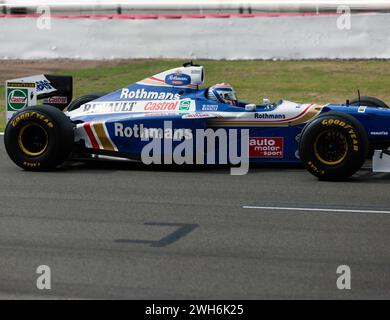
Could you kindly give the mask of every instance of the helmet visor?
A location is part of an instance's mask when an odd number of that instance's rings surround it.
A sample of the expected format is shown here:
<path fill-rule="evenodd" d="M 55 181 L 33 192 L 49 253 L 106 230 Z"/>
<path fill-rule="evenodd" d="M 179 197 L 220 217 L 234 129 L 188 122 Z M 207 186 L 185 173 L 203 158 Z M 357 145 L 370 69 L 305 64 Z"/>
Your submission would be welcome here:
<path fill-rule="evenodd" d="M 220 90 L 218 92 L 219 95 L 224 102 L 234 106 L 237 106 L 238 104 L 238 99 L 235 91 L 233 89 L 228 91 Z"/>

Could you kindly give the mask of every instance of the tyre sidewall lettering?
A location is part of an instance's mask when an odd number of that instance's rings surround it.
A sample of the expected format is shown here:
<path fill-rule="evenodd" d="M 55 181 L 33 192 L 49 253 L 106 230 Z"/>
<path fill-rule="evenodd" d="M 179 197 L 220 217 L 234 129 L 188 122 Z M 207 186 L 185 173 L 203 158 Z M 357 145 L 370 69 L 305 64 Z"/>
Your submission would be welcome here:
<path fill-rule="evenodd" d="M 361 123 L 357 119 L 350 115 L 336 112 L 331 112 L 328 114 L 324 114 L 315 119 L 304 128 L 301 136 L 300 145 L 300 152 L 302 160 L 309 172 L 320 178 L 334 180 L 343 179 L 352 175 L 361 168 L 366 158 L 369 144 L 365 129 Z M 341 133 L 346 140 L 345 142 L 348 146 L 345 157 L 338 163 L 332 164 L 328 164 L 318 157 L 317 145 L 319 136 L 328 130 Z"/>
<path fill-rule="evenodd" d="M 326 172 L 327 165 L 321 162 L 321 160 L 316 157 L 314 151 L 314 146 L 317 135 L 322 132 L 326 129 L 334 129 L 339 130 L 341 129 L 347 140 L 349 148 L 348 152 L 345 159 L 339 164 L 332 167 L 336 168 L 342 166 L 346 162 L 347 162 L 353 157 L 355 153 L 359 152 L 359 143 L 358 138 L 355 131 L 351 125 L 347 124 L 343 127 L 339 125 L 332 123 L 324 125 L 322 122 L 316 124 L 315 128 L 313 128 L 313 136 L 310 138 L 308 143 L 311 145 L 311 157 L 305 163 L 310 167 L 317 173 L 323 176 Z"/>
<path fill-rule="evenodd" d="M 50 129 L 54 128 L 54 124 L 52 120 L 44 114 L 33 111 L 29 112 L 24 112 L 18 115 L 13 119 L 11 120 L 11 124 L 13 128 L 15 128 L 22 122 L 29 120 L 35 121 L 39 121 L 39 124 L 43 125 Z"/>
<path fill-rule="evenodd" d="M 324 126 L 329 127 L 342 128 L 344 133 L 346 133 L 352 143 L 352 151 L 357 152 L 360 150 L 359 143 L 359 138 L 353 126 L 344 121 L 340 119 L 325 119 L 320 123 Z"/>

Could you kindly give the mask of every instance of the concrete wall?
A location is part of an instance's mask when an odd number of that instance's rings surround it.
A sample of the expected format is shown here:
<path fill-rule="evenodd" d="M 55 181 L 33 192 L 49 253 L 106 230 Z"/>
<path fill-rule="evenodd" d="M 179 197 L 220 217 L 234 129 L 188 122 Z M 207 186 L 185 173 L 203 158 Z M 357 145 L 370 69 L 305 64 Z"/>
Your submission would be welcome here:
<path fill-rule="evenodd" d="M 254 17 L 196 18 L 189 17 L 178 19 L 139 19 L 129 18 L 125 19 L 57 18 L 52 19 L 50 31 L 37 29 L 37 18 L 0 18 L 0 58 L 16 59 L 66 58 L 89 59 L 140 58 L 176 58 L 187 59 L 191 58 L 226 59 L 298 59 L 339 58 L 343 59 L 360 58 L 366 59 L 377 58 L 390 58 L 390 14 L 363 14 L 351 16 L 351 30 L 340 30 L 337 26 L 338 15 L 279 16 Z"/>

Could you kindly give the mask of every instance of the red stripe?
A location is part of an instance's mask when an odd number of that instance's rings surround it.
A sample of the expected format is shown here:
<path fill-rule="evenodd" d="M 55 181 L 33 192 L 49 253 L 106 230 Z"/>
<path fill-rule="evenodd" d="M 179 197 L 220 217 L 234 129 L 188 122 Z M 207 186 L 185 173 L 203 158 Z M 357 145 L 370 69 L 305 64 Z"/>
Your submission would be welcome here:
<path fill-rule="evenodd" d="M 290 12 L 288 13 L 256 13 L 248 14 L 226 13 L 193 14 L 52 14 L 51 18 L 68 19 L 141 19 L 139 20 L 148 19 L 188 19 L 211 18 L 257 18 L 278 17 L 282 18 L 284 17 L 327 16 L 333 16 L 339 14 L 331 12 L 326 13 L 306 12 Z M 0 18 L 38 18 L 39 14 L 0 14 Z M 365 12 L 366 14 L 370 12 Z"/>
<path fill-rule="evenodd" d="M 285 120 L 281 120 L 281 122 L 285 122 L 288 121 L 288 122 L 292 120 L 296 119 L 304 115 L 313 104 L 313 103 L 311 104 L 300 114 L 292 118 Z"/>
<path fill-rule="evenodd" d="M 160 82 L 164 83 L 166 82 L 162 80 L 154 77 L 149 77 L 149 79 Z"/>
<path fill-rule="evenodd" d="M 84 126 L 86 132 L 88 136 L 89 137 L 92 144 L 92 147 L 95 149 L 100 149 L 99 145 L 94 135 L 90 126 L 90 123 L 85 123 Z"/>

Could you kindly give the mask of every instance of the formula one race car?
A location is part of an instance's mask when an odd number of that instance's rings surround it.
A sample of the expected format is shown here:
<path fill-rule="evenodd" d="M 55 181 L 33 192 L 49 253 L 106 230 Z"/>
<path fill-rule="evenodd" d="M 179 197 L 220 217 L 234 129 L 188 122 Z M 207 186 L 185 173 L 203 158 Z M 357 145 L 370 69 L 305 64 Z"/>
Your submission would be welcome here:
<path fill-rule="evenodd" d="M 260 105 L 248 104 L 238 100 L 232 87 L 223 83 L 207 88 L 200 88 L 204 81 L 204 68 L 188 63 L 181 67 L 162 72 L 108 94 L 92 94 L 80 97 L 69 104 L 72 93 L 72 79 L 68 77 L 42 75 L 6 81 L 8 122 L 4 137 L 6 149 L 11 159 L 19 166 L 27 170 L 49 170 L 57 167 L 67 160 L 105 157 L 130 159 L 147 163 L 192 163 L 226 163 L 239 164 L 238 159 L 256 163 L 276 162 L 287 163 L 303 163 L 309 172 L 323 180 L 338 180 L 350 177 L 360 169 L 370 154 L 374 154 L 374 170 L 390 172 L 390 154 L 387 149 L 390 145 L 390 110 L 385 103 L 377 99 L 364 97 L 344 104 L 304 104 L 281 100 L 276 103 L 265 100 Z M 37 100 L 44 99 L 44 105 L 36 105 Z"/>

